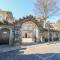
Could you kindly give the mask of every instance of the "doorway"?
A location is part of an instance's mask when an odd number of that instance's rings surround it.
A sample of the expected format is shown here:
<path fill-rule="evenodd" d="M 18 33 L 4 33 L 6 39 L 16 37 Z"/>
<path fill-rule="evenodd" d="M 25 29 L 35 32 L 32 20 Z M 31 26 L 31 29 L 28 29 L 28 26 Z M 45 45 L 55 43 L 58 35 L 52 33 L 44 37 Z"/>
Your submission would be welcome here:
<path fill-rule="evenodd" d="M 10 31 L 9 29 L 4 28 L 0 30 L 0 45 L 9 44 L 9 43 Z"/>

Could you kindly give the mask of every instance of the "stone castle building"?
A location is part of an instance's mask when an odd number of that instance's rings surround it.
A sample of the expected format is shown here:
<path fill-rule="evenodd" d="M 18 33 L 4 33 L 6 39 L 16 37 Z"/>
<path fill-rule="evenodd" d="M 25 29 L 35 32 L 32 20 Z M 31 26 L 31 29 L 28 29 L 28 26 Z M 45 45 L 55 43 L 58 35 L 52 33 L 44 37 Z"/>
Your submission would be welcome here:
<path fill-rule="evenodd" d="M 13 25 L 9 24 L 11 25 L 7 25 L 3 24 L 5 25 L 1 24 L 0 27 L 0 44 L 5 44 L 12 45 L 14 36 L 13 29 Z M 0 10 L 0 22 L 4 23 L 4 21 L 7 21 L 9 23 L 13 23 L 13 16 L 12 12 L 8 11 Z"/>
<path fill-rule="evenodd" d="M 0 10 L 0 21 L 3 21 L 1 22 L 6 21 L 7 21 L 11 23 L 12 23 L 13 17 L 13 16 L 12 12 L 8 11 Z"/>
<path fill-rule="evenodd" d="M 40 22 L 39 21 L 26 18 L 23 19 L 22 19 L 18 22 L 18 26 L 20 26 L 20 28 L 18 29 L 20 33 L 20 37 L 19 35 L 20 39 L 21 41 L 22 39 L 22 43 L 31 43 L 29 42 L 36 43 L 34 42 L 39 43 L 39 42 L 42 43 L 48 42 L 59 41 L 60 39 L 60 30 L 56 29 L 50 24 L 48 27 L 48 28 L 44 28 L 42 27 Z M 49 27 L 49 26 L 50 26 L 51 27 Z"/>
<path fill-rule="evenodd" d="M 0 44 L 4 44 L 13 45 L 15 43 L 21 43 L 19 44 L 24 43 L 42 43 L 49 42 L 60 41 L 60 30 L 59 29 L 55 29 L 53 24 L 46 25 L 49 27 L 43 28 L 40 22 L 33 17 L 32 16 L 28 16 L 26 17 L 25 17 L 21 19 L 19 19 L 19 21 L 14 25 L 0 25 L 0 32 L 1 30 L 0 35 Z M 4 17 L 3 18 L 2 21 L 4 19 L 9 21 L 10 19 L 12 22 L 13 18 L 12 20 L 13 16 L 12 13 L 7 11 L 8 12 L 4 11 L 2 12 L 1 10 L 0 13 L 1 13 L 0 16 Z"/>

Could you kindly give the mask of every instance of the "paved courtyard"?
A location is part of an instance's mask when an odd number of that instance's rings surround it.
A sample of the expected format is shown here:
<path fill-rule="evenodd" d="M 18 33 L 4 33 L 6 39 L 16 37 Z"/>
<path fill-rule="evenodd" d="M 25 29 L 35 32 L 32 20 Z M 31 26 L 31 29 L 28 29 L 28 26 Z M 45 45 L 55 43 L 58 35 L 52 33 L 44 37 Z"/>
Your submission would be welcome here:
<path fill-rule="evenodd" d="M 27 46 L 20 46 L 23 48 L 15 50 L 7 52 L 1 53 L 0 54 L 0 60 L 60 60 L 60 43 L 55 43 L 57 44 L 53 43 L 55 44 L 40 44 Z"/>
<path fill-rule="evenodd" d="M 24 55 L 20 54 L 16 51 L 10 51 L 12 52 L 8 52 L 1 54 L 0 55 L 0 60 L 60 60 L 60 54 L 56 54 L 58 53 L 54 54 L 53 53 L 49 54 L 36 54 Z"/>

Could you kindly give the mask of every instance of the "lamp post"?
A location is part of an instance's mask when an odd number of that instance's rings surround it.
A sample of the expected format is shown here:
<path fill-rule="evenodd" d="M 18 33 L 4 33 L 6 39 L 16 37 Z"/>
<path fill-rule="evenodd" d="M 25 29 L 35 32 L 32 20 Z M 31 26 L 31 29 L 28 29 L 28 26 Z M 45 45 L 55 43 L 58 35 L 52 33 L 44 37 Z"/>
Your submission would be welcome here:
<path fill-rule="evenodd" d="M 13 25 L 13 29 L 14 35 L 13 44 L 14 46 L 15 36 L 15 20 L 14 18 Z"/>
<path fill-rule="evenodd" d="M 50 24 L 48 20 L 48 42 L 50 42 Z"/>
<path fill-rule="evenodd" d="M 40 28 L 41 38 L 41 42 L 43 42 L 43 35 L 44 29 L 42 25 Z"/>

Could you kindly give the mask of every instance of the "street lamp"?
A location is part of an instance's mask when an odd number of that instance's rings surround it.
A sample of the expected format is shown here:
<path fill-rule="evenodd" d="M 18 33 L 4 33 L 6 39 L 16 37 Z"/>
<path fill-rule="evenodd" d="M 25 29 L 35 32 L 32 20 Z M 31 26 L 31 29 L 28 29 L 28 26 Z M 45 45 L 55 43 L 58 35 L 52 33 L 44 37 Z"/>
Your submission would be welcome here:
<path fill-rule="evenodd" d="M 43 42 L 43 35 L 44 29 L 42 25 L 40 28 L 41 38 L 41 42 Z"/>
<path fill-rule="evenodd" d="M 48 42 L 50 42 L 50 24 L 48 20 Z"/>
<path fill-rule="evenodd" d="M 15 26 L 16 22 L 15 24 L 15 19 L 13 19 L 13 28 L 14 36 L 13 43 L 14 45 L 15 37 Z"/>

